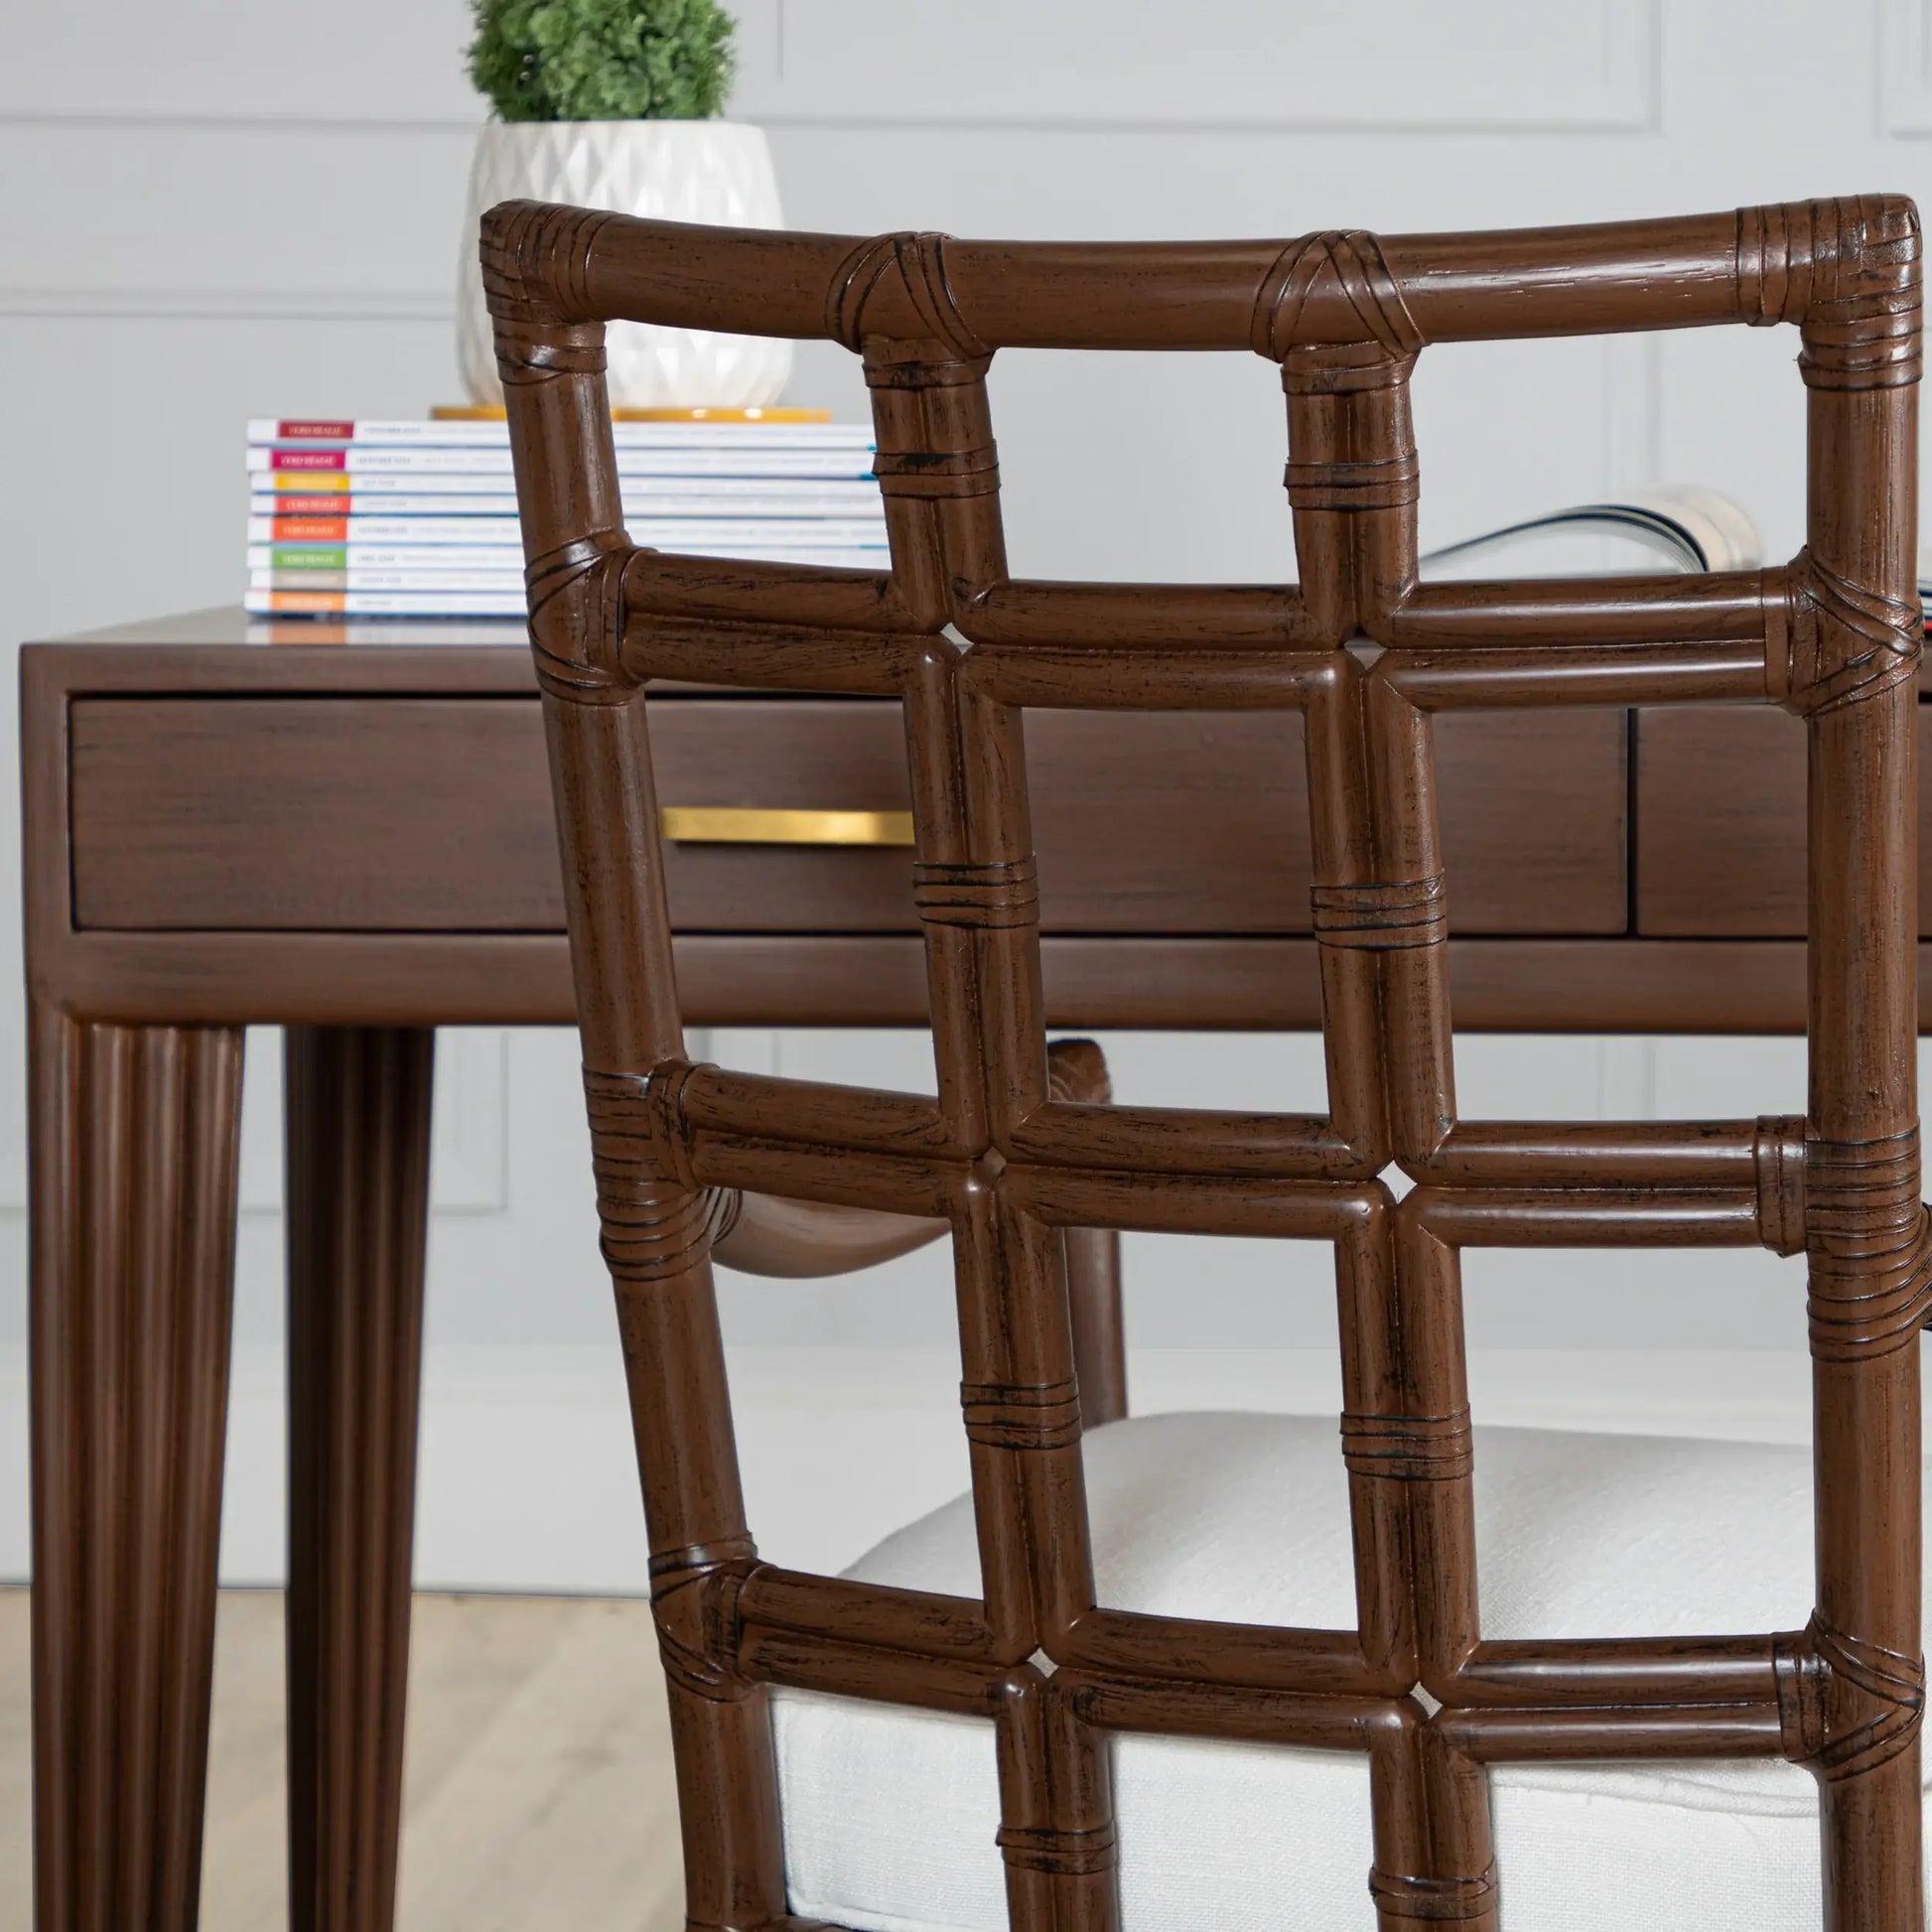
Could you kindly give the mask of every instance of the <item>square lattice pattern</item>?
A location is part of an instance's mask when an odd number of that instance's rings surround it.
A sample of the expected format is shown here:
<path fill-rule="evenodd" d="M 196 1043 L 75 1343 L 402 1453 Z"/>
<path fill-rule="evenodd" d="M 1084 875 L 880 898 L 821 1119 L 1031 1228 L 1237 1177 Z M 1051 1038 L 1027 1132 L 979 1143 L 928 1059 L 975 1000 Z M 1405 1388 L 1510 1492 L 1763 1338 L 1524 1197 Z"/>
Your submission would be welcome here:
<path fill-rule="evenodd" d="M 1106 1733 L 1139 1728 L 1367 1753 L 1380 1920 L 1493 1926 L 1499 1898 L 1483 1766 L 1501 1760 L 1783 1754 L 1819 1776 L 1830 1925 L 1888 1932 L 1919 1919 L 1918 1333 L 1930 1292 L 1913 1090 L 1918 224 L 1908 202 L 1876 196 L 1621 226 L 1509 234 L 1094 247 L 745 234 L 509 204 L 486 218 L 483 248 L 529 553 L 531 630 L 552 738 L 604 1235 L 624 1333 L 678 1752 L 692 1923 L 749 1928 L 787 1920 L 763 1686 L 795 1686 L 995 1719 L 1011 1921 L 1025 1932 L 1117 1923 Z M 1439 854 L 1431 719 L 1446 708 L 1756 701 L 1800 713 L 1810 729 L 1810 1101 L 1806 1118 L 1624 1125 L 1459 1121 L 1450 1070 L 1449 889 Z M 1806 1254 L 1817 1396 L 1818 1596 L 1803 1629 L 1730 1638 L 1484 1641 L 1478 1619 L 1458 1256 L 1464 1245 L 1717 1245 Z M 1297 709 L 1305 721 L 1329 1112 L 1323 1117 L 1150 1109 L 1063 1098 L 1049 1081 L 1022 718 L 1028 709 Z M 1083 1508 L 1079 1402 L 1058 1229 L 1115 1227 L 1328 1240 L 1337 1265 L 1358 1620 L 1348 1631 L 1194 1622 L 1096 1606 Z M 736 1075 L 683 1059 L 640 691 L 653 677 L 897 698 L 903 706 L 938 1099 Z M 1682 578 L 1419 586 L 1408 378 L 1429 343 L 1726 323 L 1799 325 L 1810 421 L 1810 541 L 1787 568 Z M 759 1564 L 742 1513 L 707 1254 L 707 1188 L 724 1185 L 946 1219 L 952 1230 L 983 1601 L 836 1581 Z M 1006 572 L 985 370 L 1000 346 L 1246 348 L 1282 366 L 1299 586 L 1187 589 L 1016 582 Z M 891 576 L 703 562 L 630 548 L 622 534 L 601 375 L 601 321 L 614 317 L 838 340 L 865 358 L 894 554 Z M 1393 1164 L 1417 1183 L 1398 1204 L 1380 1176 Z"/>

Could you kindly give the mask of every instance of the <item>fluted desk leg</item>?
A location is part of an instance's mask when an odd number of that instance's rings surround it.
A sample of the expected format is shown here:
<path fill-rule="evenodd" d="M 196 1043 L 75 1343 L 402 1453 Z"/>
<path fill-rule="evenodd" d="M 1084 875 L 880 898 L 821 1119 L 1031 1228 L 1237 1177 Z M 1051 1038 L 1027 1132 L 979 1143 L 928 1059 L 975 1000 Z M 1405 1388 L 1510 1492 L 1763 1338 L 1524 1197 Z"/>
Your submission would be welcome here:
<path fill-rule="evenodd" d="M 37 1923 L 41 1932 L 191 1932 L 197 1918 L 230 1332 L 241 1035 L 236 1029 L 88 1025 L 37 1003 L 31 1033 L 33 1605 Z"/>
<path fill-rule="evenodd" d="M 291 1924 L 295 1932 L 386 1932 L 393 1922 L 399 1834 L 421 1346 L 433 1038 L 430 1029 L 301 1027 L 286 1031 L 290 1445 L 288 1670 Z"/>

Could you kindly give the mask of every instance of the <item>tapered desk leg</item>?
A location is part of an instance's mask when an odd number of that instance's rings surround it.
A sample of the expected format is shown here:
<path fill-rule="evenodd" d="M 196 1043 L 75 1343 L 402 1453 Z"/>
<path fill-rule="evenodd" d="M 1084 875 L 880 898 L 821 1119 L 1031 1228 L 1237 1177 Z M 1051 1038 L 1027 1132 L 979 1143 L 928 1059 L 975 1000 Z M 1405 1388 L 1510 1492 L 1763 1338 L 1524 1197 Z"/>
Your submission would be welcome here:
<path fill-rule="evenodd" d="M 193 1932 L 198 1906 L 231 1313 L 241 1034 L 231 1029 L 87 1025 L 37 1004 L 31 1029 L 33 1625 L 37 1923 L 41 1932 Z"/>
<path fill-rule="evenodd" d="M 433 1034 L 424 1028 L 289 1028 L 286 1040 L 290 1445 L 288 1671 L 291 1922 L 294 1932 L 386 1932 L 393 1920 L 400 1811 L 421 1349 Z"/>

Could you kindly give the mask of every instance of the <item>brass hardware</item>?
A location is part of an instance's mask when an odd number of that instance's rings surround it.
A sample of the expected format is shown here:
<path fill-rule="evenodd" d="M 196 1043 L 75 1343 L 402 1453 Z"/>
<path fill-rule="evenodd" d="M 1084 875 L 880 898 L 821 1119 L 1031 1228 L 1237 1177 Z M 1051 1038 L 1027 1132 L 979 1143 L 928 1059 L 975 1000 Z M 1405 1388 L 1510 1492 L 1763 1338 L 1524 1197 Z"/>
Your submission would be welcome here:
<path fill-rule="evenodd" d="M 668 806 L 660 811 L 663 838 L 676 843 L 728 843 L 886 847 L 911 847 L 914 842 L 912 815 L 907 811 Z"/>

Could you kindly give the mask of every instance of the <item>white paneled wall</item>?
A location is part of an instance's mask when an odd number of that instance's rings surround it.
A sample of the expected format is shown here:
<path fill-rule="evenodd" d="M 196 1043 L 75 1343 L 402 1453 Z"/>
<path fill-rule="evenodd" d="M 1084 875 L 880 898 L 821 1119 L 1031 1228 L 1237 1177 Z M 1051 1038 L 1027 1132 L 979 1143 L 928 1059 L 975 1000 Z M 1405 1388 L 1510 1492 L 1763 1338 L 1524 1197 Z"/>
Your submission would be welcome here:
<path fill-rule="evenodd" d="M 791 219 L 814 228 L 1088 236 L 1281 234 L 1339 224 L 1401 229 L 1581 220 L 1880 188 L 1932 195 L 1932 4 L 1726 0 L 1392 0 L 1373 14 L 1335 0 L 745 0 L 738 113 L 769 125 Z M 0 66 L 0 611 L 14 639 L 233 599 L 244 496 L 237 442 L 249 414 L 410 414 L 454 395 L 450 294 L 476 103 L 462 75 L 463 0 L 343 0 L 327 10 L 243 0 L 26 9 Z M 586 1587 L 635 1583 L 640 1558 L 609 1303 L 595 1254 L 572 1045 L 562 1035 L 445 1036 L 438 1121 L 421 1574 L 437 1581 Z M 1425 542 L 1443 542 L 1520 513 L 1650 480 L 1706 481 L 1744 501 L 1779 554 L 1800 540 L 1802 408 L 1789 331 L 1432 349 L 1416 378 Z M 1276 377 L 1250 357 L 1011 355 L 993 373 L 1014 564 L 1034 574 L 1267 578 L 1291 572 Z M 779 1559 L 829 1561 L 956 1479 L 943 1259 L 928 1253 L 850 1285 L 726 1285 L 755 1514 Z M 1768 1257 L 1480 1256 L 1468 1298 L 1485 1413 L 1764 1431 L 1801 1427 L 1802 1357 L 1794 1278 Z M 1128 1258 L 1138 1401 L 1330 1403 L 1332 1320 L 1323 1256 L 1308 1250 L 1143 1238 Z M 1580 1115 L 1789 1112 L 1802 1105 L 1802 1062 L 1788 1043 L 1466 1040 L 1458 1071 L 1468 1111 Z M 259 1578 L 279 1566 L 279 1271 L 272 1035 L 252 1036 L 227 1568 Z M 17 1010 L 0 1007 L 0 1576 L 25 1558 L 22 1057 Z M 1319 1098 L 1319 1057 L 1304 1039 L 1179 1041 L 1140 1035 L 1109 1040 L 1120 1091 L 1137 1099 L 1298 1105 Z M 858 1079 L 919 1079 L 919 1044 L 895 1036 L 728 1035 L 711 1041 L 720 1058 Z M 841 350 L 806 345 L 792 394 L 857 415 L 865 396 Z M 857 1425 L 903 1382 L 906 1454 L 888 1471 L 858 1461 Z M 13 866 L 12 785 L 0 789 L 0 866 Z"/>
<path fill-rule="evenodd" d="M 878 0 L 767 0 L 744 9 L 746 56 L 737 109 L 750 117 L 875 127 L 1068 128 L 1380 132 L 1388 129 L 1633 130 L 1655 128 L 1659 114 L 1658 0 L 1580 0 L 1556 9 L 1538 0 L 1488 0 L 1474 13 L 1432 0 L 1390 0 L 1375 19 L 1376 71 L 1367 85 L 1295 85 L 1298 76 L 1344 72 L 1364 50 L 1360 11 L 1337 3 L 1266 8 L 1247 0 L 1196 0 L 1180 18 L 1168 0 L 1115 0 L 1111 6 L 1038 4 L 1038 0 L 928 0 L 911 8 Z"/>

